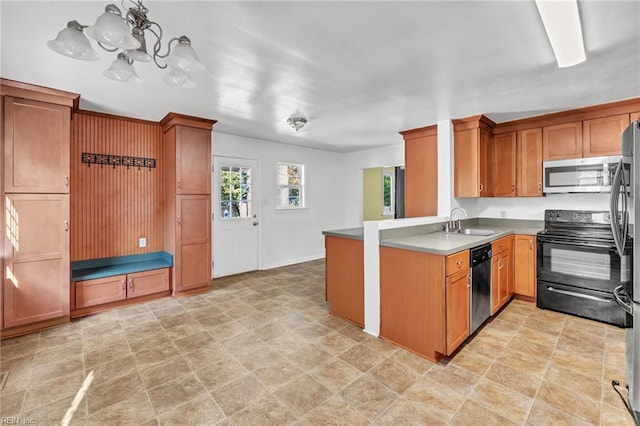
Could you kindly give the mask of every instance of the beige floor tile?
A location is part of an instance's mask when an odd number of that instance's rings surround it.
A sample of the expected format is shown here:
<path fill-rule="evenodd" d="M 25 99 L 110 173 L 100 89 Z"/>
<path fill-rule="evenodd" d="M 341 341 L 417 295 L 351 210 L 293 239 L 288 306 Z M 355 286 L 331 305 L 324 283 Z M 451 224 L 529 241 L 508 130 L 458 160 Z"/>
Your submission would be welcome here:
<path fill-rule="evenodd" d="M 305 374 L 292 381 L 276 390 L 273 394 L 293 413 L 297 416 L 303 416 L 327 400 L 333 393 L 310 376 Z"/>
<path fill-rule="evenodd" d="M 72 334 L 57 335 L 46 337 L 42 337 L 37 341 L 37 345 L 36 352 L 40 352 L 42 351 L 61 347 L 73 343 L 82 341 L 82 335 L 79 329 Z"/>
<path fill-rule="evenodd" d="M 539 317 L 535 317 L 529 316 L 522 325 L 523 328 L 528 328 L 553 336 L 558 336 L 561 334 L 564 324 L 563 322 L 550 322 L 546 319 L 544 320 Z"/>
<path fill-rule="evenodd" d="M 173 305 L 175 306 L 170 306 L 164 307 L 160 309 L 151 309 L 158 320 L 162 320 L 162 319 L 178 315 L 185 314 L 186 312 L 182 306 L 178 305 Z"/>
<path fill-rule="evenodd" d="M 82 344 L 83 342 L 83 351 L 88 353 L 104 349 L 112 345 L 120 345 L 124 346 L 128 344 L 123 330 L 118 329 L 111 332 L 107 333 L 91 338 L 84 338 Z"/>
<path fill-rule="evenodd" d="M 579 337 L 570 337 L 564 334 L 560 336 L 557 344 L 556 349 L 597 362 L 603 362 L 604 358 L 604 342 L 601 347 L 597 347 L 583 341 L 579 340 Z M 624 354 L 622 354 L 621 360 L 624 364 Z M 611 356 L 615 356 L 612 353 Z"/>
<path fill-rule="evenodd" d="M 586 376 L 556 365 L 552 363 L 549 367 L 544 377 L 544 381 L 565 388 L 569 393 L 578 390 L 580 394 L 598 402 L 601 400 L 602 393 L 601 379 L 594 378 L 593 376 Z"/>
<path fill-rule="evenodd" d="M 27 356 L 32 356 L 35 352 L 38 345 L 38 340 L 34 341 L 21 341 L 21 343 L 7 346 L 2 346 L 0 352 L 0 361 L 6 362 L 12 359 L 19 358 L 23 358 Z"/>
<path fill-rule="evenodd" d="M 585 426 L 589 424 L 575 417 L 570 415 L 563 410 L 546 403 L 540 399 L 536 399 L 533 405 L 527 420 L 527 425 L 537 426 L 540 425 L 551 426 L 562 425 L 573 426 L 571 425 L 580 426 Z"/>
<path fill-rule="evenodd" d="M 258 403 L 268 395 L 266 390 L 254 376 L 247 375 L 225 385 L 216 388 L 210 391 L 211 396 L 213 397 L 217 404 L 226 416 L 231 416 L 235 413 Z"/>
<path fill-rule="evenodd" d="M 328 425 L 345 426 L 367 426 L 370 422 L 368 419 L 350 407 L 344 399 L 335 395 L 330 399 L 309 413 L 302 421 L 303 425 L 316 426 L 324 426 Z"/>
<path fill-rule="evenodd" d="M 148 390 L 148 394 L 156 413 L 160 414 L 172 410 L 178 406 L 188 402 L 206 393 L 205 388 L 194 373 L 190 373 L 156 387 Z"/>
<path fill-rule="evenodd" d="M 353 366 L 362 372 L 366 372 L 368 371 L 384 359 L 384 357 L 377 352 L 360 343 L 344 352 L 338 357 Z"/>
<path fill-rule="evenodd" d="M 421 404 L 429 411 L 432 416 L 440 421 L 448 422 L 452 419 L 456 412 L 461 406 L 465 400 L 465 396 L 447 385 L 439 383 L 427 377 L 421 377 L 403 394 L 403 398 L 410 401 Z"/>
<path fill-rule="evenodd" d="M 468 349 L 465 347 L 452 357 L 449 361 L 450 364 L 467 370 L 479 375 L 483 375 L 491 366 L 494 362 L 494 359 L 486 357 Z"/>
<path fill-rule="evenodd" d="M 572 392 L 568 392 L 563 388 L 543 380 L 536 399 L 541 400 L 554 407 L 582 420 L 592 424 L 598 424 L 600 420 L 600 405 L 599 401 L 595 401 L 583 396 L 574 389 Z"/>
<path fill-rule="evenodd" d="M 131 395 L 144 392 L 144 386 L 137 372 L 134 372 L 127 375 L 96 386 L 91 386 L 86 395 L 89 414 L 106 407 L 127 399 Z"/>
<path fill-rule="evenodd" d="M 551 365 L 554 365 L 565 368 L 580 374 L 595 378 L 601 378 L 603 373 L 603 365 L 602 361 L 598 362 L 590 359 L 586 359 L 560 350 L 556 350 L 551 359 Z"/>
<path fill-rule="evenodd" d="M 100 335 L 122 329 L 121 324 L 117 318 L 109 318 L 104 321 L 96 323 L 93 325 L 82 328 L 82 332 L 83 338 L 87 338 L 96 337 Z"/>
<path fill-rule="evenodd" d="M 288 328 L 281 324 L 277 322 L 269 322 L 260 326 L 255 329 L 255 333 L 264 341 L 268 341 L 285 334 L 288 332 Z M 258 315 L 265 316 L 260 314 Z"/>
<path fill-rule="evenodd" d="M 478 384 L 470 394 L 469 398 L 517 424 L 521 424 L 525 422 L 532 404 L 533 399 L 506 387 L 484 378 Z"/>
<path fill-rule="evenodd" d="M 157 420 L 159 425 L 164 426 L 183 426 L 196 425 L 217 424 L 226 418 L 220 409 L 209 395 L 205 394 L 186 403 L 174 409 L 159 416 Z"/>
<path fill-rule="evenodd" d="M 357 342 L 361 341 L 367 337 L 367 334 L 363 332 L 361 328 L 353 325 L 347 325 L 347 326 L 338 330 L 338 332 L 348 337 Z"/>
<path fill-rule="evenodd" d="M 414 382 L 418 376 L 405 367 L 401 364 L 392 360 L 386 359 L 371 370 L 368 375 L 395 392 L 402 395 Z"/>
<path fill-rule="evenodd" d="M 541 376 L 532 374 L 513 368 L 506 364 L 497 361 L 487 372 L 485 377 L 495 382 L 529 397 L 534 398 L 542 380 Z"/>
<path fill-rule="evenodd" d="M 388 408 L 399 396 L 379 383 L 367 377 L 362 377 L 340 392 L 339 396 L 343 398 L 352 409 L 372 421 Z"/>
<path fill-rule="evenodd" d="M 512 350 L 508 348 L 506 348 L 497 360 L 498 362 L 509 365 L 512 367 L 531 374 L 540 376 L 544 374 L 549 363 L 548 359 L 541 358 L 537 356 Z"/>
<path fill-rule="evenodd" d="M 84 367 L 83 357 L 80 355 L 75 355 L 77 356 L 70 357 L 66 360 L 34 367 L 32 370 L 29 383 L 30 386 L 37 386 L 45 382 L 77 373 L 79 371 L 83 371 Z"/>
<path fill-rule="evenodd" d="M 25 391 L 23 390 L 14 393 L 8 394 L 4 394 L 1 396 L 0 407 L 0 417 L 4 418 L 17 416 L 21 413 L 22 405 L 24 399 Z"/>
<path fill-rule="evenodd" d="M 302 375 L 304 371 L 282 356 L 276 361 L 259 367 L 253 370 L 253 375 L 268 389 L 272 391 Z"/>
<path fill-rule="evenodd" d="M 129 375 L 136 372 L 136 368 L 134 359 L 132 355 L 127 355 L 120 358 L 117 358 L 113 360 L 99 365 L 92 369 L 87 369 L 87 374 L 92 370 L 94 374 L 94 378 L 92 384 L 93 387 L 118 378 Z"/>
<path fill-rule="evenodd" d="M 24 411 L 20 414 L 19 418 L 23 419 L 23 424 L 26 424 L 26 420 L 31 421 L 36 425 L 51 425 L 60 424 L 75 397 L 73 395 L 61 399 L 53 403 L 30 410 Z M 74 413 L 70 425 L 82 425 L 86 424 L 87 418 L 87 413 L 86 404 L 82 403 Z"/>
<path fill-rule="evenodd" d="M 160 344 L 142 349 L 134 354 L 135 363 L 140 370 L 180 355 L 179 351 L 171 341 L 166 341 Z"/>
<path fill-rule="evenodd" d="M 550 344 L 540 344 L 518 334 L 517 334 L 509 342 L 506 347 L 507 349 L 529 355 L 535 356 L 539 358 L 547 360 L 550 359 L 556 346 L 556 343 Z"/>
<path fill-rule="evenodd" d="M 516 425 L 512 421 L 469 399 L 464 402 L 464 403 L 453 419 L 450 424 L 455 425 L 484 426 L 509 425 Z"/>
<path fill-rule="evenodd" d="M 384 357 L 389 357 L 401 349 L 399 347 L 383 339 L 369 336 L 363 340 L 359 343 L 373 350 L 378 353 Z"/>
<path fill-rule="evenodd" d="M 312 370 L 310 373 L 313 377 L 326 387 L 333 392 L 338 392 L 353 382 L 363 374 L 360 371 L 340 359 L 332 359 Z"/>
<path fill-rule="evenodd" d="M 478 334 L 465 344 L 465 348 L 476 353 L 492 360 L 497 359 L 504 349 L 506 345 L 498 343 L 490 337 L 486 336 L 482 334 Z"/>
<path fill-rule="evenodd" d="M 308 340 L 315 340 L 323 336 L 325 336 L 333 332 L 333 330 L 317 323 L 313 323 L 296 329 L 295 332 Z"/>
<path fill-rule="evenodd" d="M 41 336 L 42 332 L 38 331 L 33 333 L 27 334 L 20 336 L 5 339 L 0 341 L 0 355 L 7 347 L 14 346 L 23 344 L 31 342 L 37 346 L 37 341 Z"/>
<path fill-rule="evenodd" d="M 128 345 L 114 344 L 101 349 L 90 352 L 86 352 L 84 355 L 85 368 L 89 370 L 93 369 L 102 364 L 131 354 L 131 350 Z"/>
<path fill-rule="evenodd" d="M 425 373 L 429 370 L 436 364 L 404 349 L 401 349 L 389 356 L 389 359 L 396 361 L 408 368 L 415 373 L 421 375 Z"/>
<path fill-rule="evenodd" d="M 437 365 L 428 371 L 425 376 L 442 385 L 448 386 L 462 395 L 467 395 L 477 384 L 480 380 L 481 376 L 464 369 L 451 365 L 444 367 L 440 365 Z"/>
<path fill-rule="evenodd" d="M 155 416 L 155 412 L 147 394 L 145 392 L 137 393 L 132 392 L 128 398 L 89 414 L 89 424 L 93 426 L 118 425 L 139 425 L 148 422 L 152 422 Z"/>
<path fill-rule="evenodd" d="M 635 422 L 630 414 L 627 410 L 619 409 L 611 406 L 607 404 L 602 404 L 601 421 L 601 426 L 634 426 Z"/>
<path fill-rule="evenodd" d="M 238 379 L 240 377 L 247 375 L 248 371 L 236 360 L 230 356 L 226 356 L 201 369 L 194 371 L 207 390 L 211 390 L 224 385 Z"/>
<path fill-rule="evenodd" d="M 382 414 L 375 420 L 374 424 L 379 425 L 386 425 L 390 426 L 401 425 L 443 425 L 447 423 L 433 417 L 427 409 L 419 404 L 413 403 L 402 398 L 399 398 Z"/>
<path fill-rule="evenodd" d="M 175 340 L 174 339 L 174 344 L 182 354 L 189 352 L 193 350 L 202 349 L 211 346 L 213 347 L 218 346 L 214 338 L 207 331 L 203 331 Z"/>
<path fill-rule="evenodd" d="M 135 315 L 130 316 L 125 319 L 120 319 L 120 324 L 122 329 L 125 330 L 129 328 L 136 327 L 142 324 L 151 323 L 157 322 L 157 318 L 155 316 L 152 312 L 147 310 L 146 312 Z"/>
<path fill-rule="evenodd" d="M 349 324 L 348 322 L 332 315 L 328 315 L 315 321 L 324 326 L 334 330 L 338 330 Z"/>
<path fill-rule="evenodd" d="M 309 345 L 309 341 L 308 341 L 292 331 L 287 332 L 287 333 L 270 340 L 267 342 L 270 347 L 280 353 L 286 355 L 291 354 Z"/>
<path fill-rule="evenodd" d="M 306 370 L 310 370 L 328 361 L 333 356 L 314 344 L 309 344 L 286 356 L 288 359 L 301 368 Z"/>
<path fill-rule="evenodd" d="M 353 340 L 348 338 L 337 332 L 332 333 L 321 337 L 315 341 L 315 344 L 327 352 L 334 356 L 337 356 L 344 352 L 356 344 Z"/>
<path fill-rule="evenodd" d="M 78 372 L 73 375 L 53 380 L 27 389 L 23 403 L 23 411 L 30 411 L 38 407 L 49 404 L 71 395 L 75 395 L 84 380 L 84 373 Z"/>
<path fill-rule="evenodd" d="M 217 326 L 207 328 L 206 326 L 205 329 L 211 334 L 215 341 L 219 342 L 241 334 L 247 332 L 247 328 L 238 322 L 234 320 Z"/>
<path fill-rule="evenodd" d="M 200 369 L 231 356 L 225 349 L 220 346 L 208 346 L 208 347 L 191 351 L 183 355 L 184 358 L 193 370 Z"/>
<path fill-rule="evenodd" d="M 140 377 L 146 389 L 150 389 L 190 373 L 192 370 L 183 357 L 178 356 L 139 371 Z"/>
<path fill-rule="evenodd" d="M 555 347 L 556 344 L 560 336 L 544 333 L 532 328 L 522 327 L 512 336 L 516 338 L 520 337 L 526 340 L 544 347 Z"/>

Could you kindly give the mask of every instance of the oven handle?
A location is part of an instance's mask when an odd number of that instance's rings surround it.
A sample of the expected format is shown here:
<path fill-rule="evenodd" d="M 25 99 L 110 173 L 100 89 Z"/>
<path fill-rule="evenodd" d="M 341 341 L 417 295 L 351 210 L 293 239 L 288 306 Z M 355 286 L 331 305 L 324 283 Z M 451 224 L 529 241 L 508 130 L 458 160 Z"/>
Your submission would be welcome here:
<path fill-rule="evenodd" d="M 598 248 L 615 249 L 615 246 L 605 244 L 587 243 L 583 243 L 552 238 L 550 237 L 546 237 L 538 235 L 537 240 L 541 243 L 547 243 L 562 244 L 574 246 Z"/>
<path fill-rule="evenodd" d="M 633 315 L 633 309 L 632 302 L 625 302 L 624 298 L 628 300 L 630 299 L 623 286 L 621 285 L 616 287 L 613 291 L 613 297 L 616 303 L 626 312 L 631 315 Z"/>
<path fill-rule="evenodd" d="M 557 289 L 551 286 L 546 286 L 549 291 L 576 297 L 608 303 L 612 302 L 611 301 L 611 300 L 595 296 L 584 294 L 566 290 Z"/>

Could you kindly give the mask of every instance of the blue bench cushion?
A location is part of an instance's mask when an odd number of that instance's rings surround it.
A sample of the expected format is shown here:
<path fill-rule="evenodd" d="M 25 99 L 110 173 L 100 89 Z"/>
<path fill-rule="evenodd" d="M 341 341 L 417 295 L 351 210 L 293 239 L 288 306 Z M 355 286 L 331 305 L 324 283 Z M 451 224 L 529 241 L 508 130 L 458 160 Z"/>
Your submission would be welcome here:
<path fill-rule="evenodd" d="M 144 271 L 165 268 L 173 267 L 173 256 L 165 251 L 133 255 L 121 256 L 80 261 L 71 262 L 71 281 L 74 282 L 125 274 Z"/>

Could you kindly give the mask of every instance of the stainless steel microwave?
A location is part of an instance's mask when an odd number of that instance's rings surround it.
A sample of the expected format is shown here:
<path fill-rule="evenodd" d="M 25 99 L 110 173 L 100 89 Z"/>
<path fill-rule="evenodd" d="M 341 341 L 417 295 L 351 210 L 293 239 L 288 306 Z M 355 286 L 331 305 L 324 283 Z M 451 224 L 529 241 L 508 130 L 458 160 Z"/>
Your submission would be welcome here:
<path fill-rule="evenodd" d="M 566 160 L 544 161 L 543 166 L 543 173 L 544 193 L 606 193 L 611 192 L 611 185 L 613 181 L 613 175 L 618 165 L 622 159 L 624 166 L 625 181 L 630 187 L 630 163 L 626 161 L 626 157 L 618 156 L 606 156 L 602 157 L 583 158 Z"/>

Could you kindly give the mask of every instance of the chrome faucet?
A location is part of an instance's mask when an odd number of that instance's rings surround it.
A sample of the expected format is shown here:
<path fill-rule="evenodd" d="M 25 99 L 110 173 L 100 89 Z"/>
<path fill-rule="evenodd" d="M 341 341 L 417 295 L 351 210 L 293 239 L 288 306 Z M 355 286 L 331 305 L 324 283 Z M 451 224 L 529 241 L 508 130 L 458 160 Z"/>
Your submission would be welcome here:
<path fill-rule="evenodd" d="M 459 217 L 456 222 L 453 217 L 454 216 L 454 212 L 458 210 L 464 213 L 464 217 L 468 216 L 466 211 L 464 208 L 460 207 L 454 207 L 451 211 L 448 223 L 446 225 L 446 232 L 459 232 L 461 229 L 461 220 Z"/>

